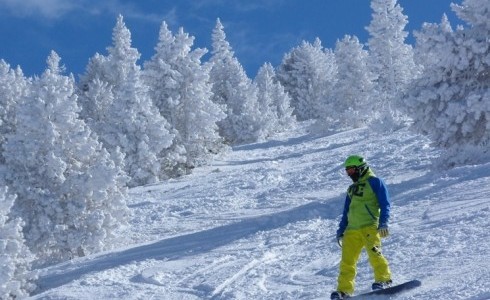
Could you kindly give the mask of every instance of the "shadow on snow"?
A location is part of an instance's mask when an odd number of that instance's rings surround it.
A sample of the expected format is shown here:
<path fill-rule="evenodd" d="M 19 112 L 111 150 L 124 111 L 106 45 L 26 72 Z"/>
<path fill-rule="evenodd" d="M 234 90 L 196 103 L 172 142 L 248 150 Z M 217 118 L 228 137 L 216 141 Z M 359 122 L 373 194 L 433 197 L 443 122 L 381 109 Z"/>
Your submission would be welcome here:
<path fill-rule="evenodd" d="M 157 242 L 93 257 L 78 263 L 68 262 L 53 267 L 49 274 L 41 275 L 37 283 L 38 288 L 35 294 L 41 293 L 50 289 L 58 287 L 76 280 L 89 273 L 102 271 L 130 263 L 149 259 L 174 260 L 207 252 L 235 241 L 252 235 L 258 232 L 276 229 L 291 223 L 318 218 L 335 218 L 340 213 L 336 201 L 320 202 L 316 201 L 292 209 L 268 215 L 259 216 L 246 219 L 239 222 L 202 231 L 157 241 Z"/>

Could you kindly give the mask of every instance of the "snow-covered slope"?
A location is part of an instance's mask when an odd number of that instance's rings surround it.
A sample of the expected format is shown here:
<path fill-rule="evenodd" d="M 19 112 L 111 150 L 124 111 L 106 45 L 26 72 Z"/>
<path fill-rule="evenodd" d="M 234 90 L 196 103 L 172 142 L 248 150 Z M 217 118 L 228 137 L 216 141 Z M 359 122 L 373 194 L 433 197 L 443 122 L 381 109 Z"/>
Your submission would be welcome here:
<path fill-rule="evenodd" d="M 490 164 L 461 167 L 446 169 L 437 158 L 439 154 L 426 139 L 410 132 L 405 128 L 389 134 L 376 134 L 365 128 L 342 132 L 319 133 L 304 122 L 293 132 L 266 142 L 241 146 L 215 160 L 212 165 L 198 169 L 191 175 L 164 183 L 132 189 L 129 204 L 132 213 L 131 226 L 121 233 L 121 243 L 113 250 L 40 270 L 39 291 L 30 299 L 327 299 L 336 284 L 340 251 L 334 238 L 344 199 L 344 193 L 350 182 L 341 165 L 347 154 L 360 154 L 365 156 L 376 173 L 386 181 L 392 197 L 391 236 L 384 241 L 384 252 L 390 262 L 394 281 L 401 282 L 416 278 L 424 282 L 420 288 L 399 295 L 395 299 L 490 299 Z M 356 292 L 368 291 L 373 278 L 364 253 L 359 263 Z"/>

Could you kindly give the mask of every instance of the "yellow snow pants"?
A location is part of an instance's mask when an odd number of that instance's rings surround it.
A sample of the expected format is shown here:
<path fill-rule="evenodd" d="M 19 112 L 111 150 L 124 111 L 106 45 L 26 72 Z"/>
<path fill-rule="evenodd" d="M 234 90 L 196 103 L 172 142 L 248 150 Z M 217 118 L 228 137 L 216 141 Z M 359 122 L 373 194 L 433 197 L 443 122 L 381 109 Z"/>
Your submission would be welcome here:
<path fill-rule="evenodd" d="M 355 283 L 355 278 L 357 270 L 357 265 L 362 249 L 365 248 L 367 252 L 370 263 L 373 269 L 375 282 L 383 282 L 391 280 L 391 273 L 389 267 L 388 262 L 381 252 L 381 239 L 375 226 L 371 226 L 358 229 L 347 229 L 344 233 L 342 241 L 342 256 L 340 266 L 340 273 L 339 273 L 337 290 L 352 295 L 354 291 Z"/>

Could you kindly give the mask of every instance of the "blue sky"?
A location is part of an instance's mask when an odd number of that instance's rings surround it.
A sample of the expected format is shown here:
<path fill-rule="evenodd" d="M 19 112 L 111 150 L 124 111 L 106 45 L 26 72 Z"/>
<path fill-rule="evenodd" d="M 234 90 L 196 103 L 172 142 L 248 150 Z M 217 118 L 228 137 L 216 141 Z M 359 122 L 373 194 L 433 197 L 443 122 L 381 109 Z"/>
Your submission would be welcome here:
<path fill-rule="evenodd" d="M 142 54 L 141 63 L 152 56 L 158 37 L 158 32 L 162 21 L 166 21 L 174 33 L 181 27 L 195 38 L 195 46 L 211 49 L 211 33 L 218 17 L 224 25 L 227 39 L 250 77 L 254 77 L 259 67 L 267 61 L 276 66 L 281 62 L 283 55 L 303 41 L 313 41 L 316 37 L 320 38 L 324 47 L 334 48 L 335 42 L 346 34 L 355 35 L 363 42 L 367 42 L 368 34 L 365 28 L 371 20 L 370 0 L 172 0 L 0 0 L 0 57 L 13 67 L 20 65 L 25 74 L 30 76 L 40 74 L 44 71 L 46 58 L 53 49 L 61 56 L 67 71 L 76 75 L 83 74 L 89 58 L 96 53 L 107 54 L 106 48 L 112 44 L 111 35 L 118 14 L 122 14 L 126 24 L 132 34 L 133 46 Z M 409 20 L 406 30 L 411 34 L 407 42 L 413 43 L 412 30 L 420 30 L 422 22 L 439 23 L 444 12 L 448 15 L 453 27 L 463 22 L 456 18 L 450 7 L 450 2 L 461 4 L 461 0 L 398 0 Z"/>

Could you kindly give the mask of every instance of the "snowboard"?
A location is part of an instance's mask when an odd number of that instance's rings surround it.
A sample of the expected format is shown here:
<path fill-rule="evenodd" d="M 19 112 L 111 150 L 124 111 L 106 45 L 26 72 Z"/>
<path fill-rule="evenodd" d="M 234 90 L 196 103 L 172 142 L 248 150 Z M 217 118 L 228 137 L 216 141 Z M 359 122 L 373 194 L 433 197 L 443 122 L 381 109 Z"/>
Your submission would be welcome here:
<path fill-rule="evenodd" d="M 391 295 L 415 288 L 421 286 L 421 281 L 417 280 L 413 280 L 400 284 L 391 286 L 391 287 L 380 290 L 377 290 L 361 294 L 359 294 L 349 298 L 347 299 L 362 299 L 366 298 L 370 296 L 381 295 Z"/>

